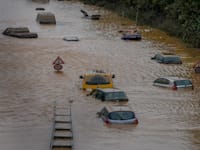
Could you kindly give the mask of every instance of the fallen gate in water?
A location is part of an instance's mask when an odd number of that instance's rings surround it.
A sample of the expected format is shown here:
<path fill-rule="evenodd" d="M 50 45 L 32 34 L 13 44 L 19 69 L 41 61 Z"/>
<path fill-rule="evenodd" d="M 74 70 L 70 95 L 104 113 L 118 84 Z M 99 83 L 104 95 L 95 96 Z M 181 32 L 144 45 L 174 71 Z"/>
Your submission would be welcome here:
<path fill-rule="evenodd" d="M 50 145 L 50 149 L 53 150 L 71 150 L 73 146 L 73 136 L 72 125 L 71 108 L 71 101 L 69 104 L 69 107 L 57 106 L 59 105 L 55 104 L 54 109 L 54 114 L 53 125 L 52 136 Z"/>

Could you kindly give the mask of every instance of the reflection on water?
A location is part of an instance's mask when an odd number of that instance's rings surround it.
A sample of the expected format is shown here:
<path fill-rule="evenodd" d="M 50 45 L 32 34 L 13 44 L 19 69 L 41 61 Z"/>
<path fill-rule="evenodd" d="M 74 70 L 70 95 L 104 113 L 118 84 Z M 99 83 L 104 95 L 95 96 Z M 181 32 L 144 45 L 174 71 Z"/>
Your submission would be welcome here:
<path fill-rule="evenodd" d="M 68 1 L 52 1 L 46 4 L 41 4 L 35 3 L 30 0 L 1 0 L 0 5 L 0 30 L 2 31 L 9 26 L 28 26 L 31 31 L 38 33 L 39 39 L 18 39 L 1 35 L 0 46 L 0 116 L 1 120 L 0 125 L 0 144 L 2 149 L 7 150 L 15 149 L 16 150 L 43 150 L 49 148 L 51 133 L 53 107 L 54 101 L 68 103 L 68 100 L 73 100 L 72 108 L 73 126 L 75 139 L 74 148 L 78 150 L 91 149 L 96 150 L 105 149 L 109 150 L 120 149 L 132 150 L 134 148 L 138 150 L 150 149 L 155 150 L 165 150 L 174 149 L 179 150 L 186 149 L 199 150 L 199 127 L 200 119 L 199 105 L 200 107 L 199 94 L 200 76 L 194 73 L 191 67 L 193 61 L 200 57 L 198 50 L 192 50 L 187 49 L 177 41 L 163 33 L 154 29 L 147 30 L 147 27 L 140 27 L 145 38 L 140 42 L 128 42 L 120 40 L 121 34 L 117 31 L 135 24 L 131 21 L 120 17 L 110 12 L 94 7 L 86 6 L 78 2 Z M 139 126 L 108 126 L 103 123 L 102 120 L 96 117 L 96 113 L 105 105 L 110 103 L 105 102 L 103 103 L 85 95 L 79 88 L 79 76 L 89 70 L 96 68 L 115 73 L 116 77 L 115 82 L 116 87 L 125 90 L 130 100 L 129 103 L 135 111 L 139 119 Z M 152 81 L 158 77 L 171 75 L 185 77 L 193 79 L 195 90 L 183 90 L 173 91 L 169 89 L 156 88 L 152 86 Z M 150 60 L 150 57 L 156 53 L 164 51 L 173 51 L 179 54 L 183 59 L 183 65 L 162 65 Z M 37 13 L 35 7 L 43 7 L 48 11 L 55 13 L 58 24 L 56 26 L 40 25 L 35 21 Z M 84 9 L 93 12 L 98 12 L 103 15 L 103 19 L 99 21 L 94 21 L 83 19 L 79 9 Z M 63 73 L 55 73 L 53 69 L 52 62 L 57 56 L 61 56 L 65 61 Z M 78 36 L 81 42 L 73 43 L 61 40 L 65 36 Z"/>

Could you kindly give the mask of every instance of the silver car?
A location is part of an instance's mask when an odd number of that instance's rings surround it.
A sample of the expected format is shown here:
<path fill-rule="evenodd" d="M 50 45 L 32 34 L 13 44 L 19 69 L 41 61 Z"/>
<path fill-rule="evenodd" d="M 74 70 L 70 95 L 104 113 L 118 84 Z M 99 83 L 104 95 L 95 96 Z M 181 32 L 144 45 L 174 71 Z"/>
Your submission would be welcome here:
<path fill-rule="evenodd" d="M 191 80 L 183 78 L 175 77 L 161 77 L 157 79 L 153 82 L 153 83 L 154 86 L 158 86 L 163 87 L 170 88 L 174 90 L 177 90 L 179 88 L 192 88 L 193 90 L 193 85 Z"/>
<path fill-rule="evenodd" d="M 135 115 L 135 114 L 130 106 L 125 105 L 121 106 L 119 105 L 115 105 L 117 106 L 106 106 L 102 108 L 100 112 L 97 113 L 97 115 L 101 118 L 102 118 L 103 121 L 108 124 L 138 124 L 138 120 Z"/>

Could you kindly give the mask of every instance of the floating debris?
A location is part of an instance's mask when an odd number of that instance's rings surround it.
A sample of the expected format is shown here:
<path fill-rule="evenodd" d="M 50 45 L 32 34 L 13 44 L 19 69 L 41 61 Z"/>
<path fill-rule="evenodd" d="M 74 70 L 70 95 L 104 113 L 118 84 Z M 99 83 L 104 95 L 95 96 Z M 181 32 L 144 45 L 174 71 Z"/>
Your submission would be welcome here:
<path fill-rule="evenodd" d="M 46 9 L 44 8 L 38 7 L 40 8 L 36 8 L 35 10 L 40 11 L 44 11 Z"/>
<path fill-rule="evenodd" d="M 34 33 L 30 32 L 28 28 L 26 27 L 18 27 L 12 28 L 14 27 L 8 27 L 10 28 L 6 28 L 6 29 L 3 33 L 4 35 L 20 38 L 36 38 L 38 37 L 37 33 Z"/>
<path fill-rule="evenodd" d="M 68 41 L 77 41 L 75 42 L 79 41 L 79 38 L 75 36 L 70 36 L 72 37 L 64 37 L 63 40 Z"/>

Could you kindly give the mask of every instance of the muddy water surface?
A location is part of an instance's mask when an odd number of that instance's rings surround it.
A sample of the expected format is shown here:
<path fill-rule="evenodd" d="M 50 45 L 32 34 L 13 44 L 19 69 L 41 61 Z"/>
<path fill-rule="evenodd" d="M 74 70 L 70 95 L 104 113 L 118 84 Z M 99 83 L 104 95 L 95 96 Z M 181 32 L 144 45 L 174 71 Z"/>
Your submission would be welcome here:
<path fill-rule="evenodd" d="M 1 35 L 0 36 L 0 138 L 1 149 L 8 150 L 44 150 L 49 149 L 51 132 L 54 100 L 60 103 L 67 104 L 69 100 L 73 100 L 72 111 L 74 135 L 74 150 L 98 150 L 103 149 L 110 150 L 121 149 L 130 150 L 134 149 L 141 150 L 167 150 L 171 149 L 182 150 L 200 150 L 200 113 L 199 109 L 200 105 L 199 96 L 200 76 L 193 73 L 191 66 L 200 56 L 198 50 L 188 50 L 183 46 L 179 47 L 179 42 L 175 40 L 167 41 L 170 37 L 154 29 L 142 31 L 145 36 L 143 40 L 139 42 L 126 42 L 120 40 L 120 35 L 117 31 L 135 24 L 129 20 L 121 18 L 114 14 L 98 8 L 86 6 L 78 2 L 68 1 L 64 2 L 52 1 L 48 4 L 43 4 L 35 3 L 30 0 L 0 0 L 0 29 L 1 33 L 7 26 L 28 26 L 30 30 L 39 34 L 39 39 L 18 39 Z M 101 120 L 96 117 L 96 112 L 100 110 L 104 105 L 109 105 L 112 103 L 103 103 L 86 96 L 79 88 L 80 84 L 79 75 L 89 70 L 98 68 L 115 73 L 116 77 L 115 82 L 116 86 L 126 91 L 130 100 L 129 103 L 134 109 L 139 119 L 139 126 L 107 126 Z M 191 78 L 194 82 L 195 88 L 193 91 L 189 90 L 183 90 L 175 91 L 154 87 L 152 85 L 152 81 L 158 77 L 171 75 Z M 183 65 L 160 65 L 149 59 L 157 52 L 172 51 L 179 54 L 183 59 Z M 57 26 L 40 25 L 35 22 L 37 13 L 35 7 L 44 7 L 48 11 L 55 13 L 57 21 Z M 90 12 L 103 14 L 103 19 L 99 21 L 94 21 L 83 19 L 79 9 L 84 9 Z M 63 73 L 56 74 L 52 67 L 52 61 L 59 55 L 64 59 L 65 63 Z M 64 36 L 78 36 L 81 40 L 77 43 L 61 41 Z"/>

